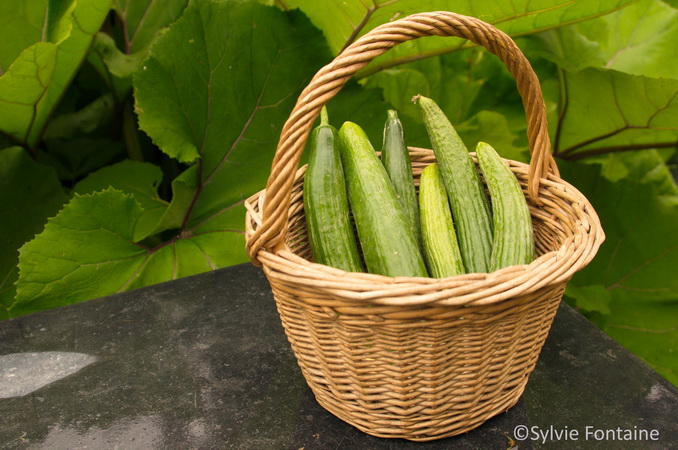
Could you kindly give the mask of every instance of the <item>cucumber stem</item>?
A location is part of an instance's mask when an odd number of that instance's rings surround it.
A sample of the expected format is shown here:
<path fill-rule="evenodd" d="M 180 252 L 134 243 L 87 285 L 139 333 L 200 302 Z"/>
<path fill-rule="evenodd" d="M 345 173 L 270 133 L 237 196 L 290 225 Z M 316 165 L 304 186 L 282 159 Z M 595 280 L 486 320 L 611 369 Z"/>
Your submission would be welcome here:
<path fill-rule="evenodd" d="M 323 106 L 321 110 L 320 116 L 320 120 L 321 120 L 320 126 L 325 126 L 329 125 L 329 118 L 327 108 L 326 106 Z"/>

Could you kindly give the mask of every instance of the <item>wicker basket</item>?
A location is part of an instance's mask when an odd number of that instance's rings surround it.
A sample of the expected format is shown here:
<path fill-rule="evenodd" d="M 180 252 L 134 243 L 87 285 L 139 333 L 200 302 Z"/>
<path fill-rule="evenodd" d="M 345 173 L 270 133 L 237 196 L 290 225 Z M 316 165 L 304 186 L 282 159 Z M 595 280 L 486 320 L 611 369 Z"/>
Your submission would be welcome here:
<path fill-rule="evenodd" d="M 322 407 L 370 435 L 425 441 L 464 433 L 516 404 L 535 365 L 569 278 L 591 260 L 605 237 L 597 217 L 586 197 L 560 178 L 550 150 L 544 104 L 539 83 L 528 61 L 509 37 L 488 24 L 477 19 L 448 12 L 419 13 L 376 28 L 345 49 L 336 59 L 320 70 L 304 90 L 283 129 L 266 189 L 247 199 L 246 237 L 248 252 L 253 263 L 262 266 L 272 288 L 281 321 L 304 376 Z M 312 262 L 306 232 L 302 198 L 305 167 L 297 169 L 308 135 L 321 109 L 361 67 L 400 42 L 431 35 L 463 37 L 488 49 L 504 62 L 515 79 L 525 107 L 532 158 L 530 164 L 507 161 L 523 187 L 532 214 L 538 258 L 530 265 L 509 267 L 489 274 L 468 274 L 441 279 L 419 278 L 393 278 L 371 274 L 349 273 Z M 415 182 L 424 167 L 436 159 L 431 150 L 410 148 Z"/>

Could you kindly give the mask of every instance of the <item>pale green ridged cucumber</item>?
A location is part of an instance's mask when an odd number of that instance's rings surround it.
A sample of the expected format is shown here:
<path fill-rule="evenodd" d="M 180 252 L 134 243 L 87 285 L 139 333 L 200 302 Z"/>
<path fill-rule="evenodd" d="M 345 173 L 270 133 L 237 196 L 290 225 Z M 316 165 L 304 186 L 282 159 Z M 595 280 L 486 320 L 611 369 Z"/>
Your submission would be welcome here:
<path fill-rule="evenodd" d="M 455 222 L 457 235 L 466 272 L 471 273 L 484 273 L 490 271 L 490 261 L 492 250 L 492 218 L 489 202 L 475 165 L 466 147 L 447 117 L 434 101 L 426 97 L 418 95 L 412 99 L 419 105 L 450 201 L 452 213 Z"/>
<path fill-rule="evenodd" d="M 337 130 L 328 123 L 327 111 L 324 107 L 321 113 L 321 123 L 310 133 L 309 160 L 304 180 L 303 200 L 310 247 L 315 262 L 351 272 L 364 272 L 364 267 L 361 259 L 356 235 L 350 217 L 347 190 L 339 150 Z"/>
<path fill-rule="evenodd" d="M 388 110 L 386 123 L 384 127 L 381 160 L 388 174 L 409 224 L 418 242 L 421 242 L 419 211 L 416 190 L 413 179 L 412 168 L 409 152 L 405 141 L 403 127 L 396 110 Z"/>
<path fill-rule="evenodd" d="M 353 215 L 364 259 L 368 272 L 389 276 L 428 277 L 427 271 L 416 239 L 410 228 L 398 202 L 395 191 L 385 170 L 364 131 L 355 123 L 345 122 L 339 130 L 339 139 L 341 150 L 341 156 L 347 183 L 350 207 Z"/>
<path fill-rule="evenodd" d="M 486 143 L 478 142 L 476 150 L 476 154 L 490 194 L 493 214 L 494 236 L 491 258 L 491 270 L 496 270 L 513 265 L 528 264 L 534 259 L 535 251 L 532 222 L 528 205 L 520 185 L 515 175 L 500 157 L 493 147 Z"/>
<path fill-rule="evenodd" d="M 466 273 L 464 267 L 456 235 L 448 198 L 439 168 L 437 163 L 432 163 L 423 170 L 420 177 L 419 197 L 422 241 L 424 250 L 424 254 L 430 275 L 435 278 L 442 278 Z"/>

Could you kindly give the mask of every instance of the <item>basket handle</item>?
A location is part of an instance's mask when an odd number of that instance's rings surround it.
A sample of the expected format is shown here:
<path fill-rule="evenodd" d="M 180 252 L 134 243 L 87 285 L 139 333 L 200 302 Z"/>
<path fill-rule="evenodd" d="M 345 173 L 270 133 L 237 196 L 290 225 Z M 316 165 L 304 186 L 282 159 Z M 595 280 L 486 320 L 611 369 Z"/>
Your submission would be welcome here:
<path fill-rule="evenodd" d="M 376 27 L 346 48 L 331 62 L 318 71 L 300 95 L 294 108 L 283 127 L 267 183 L 262 216 L 262 224 L 253 233 L 247 243 L 247 252 L 252 262 L 258 266 L 257 253 L 263 248 L 274 252 L 283 247 L 293 182 L 310 131 L 322 108 L 355 73 L 374 59 L 399 43 L 427 36 L 454 36 L 464 38 L 484 47 L 500 58 L 514 78 L 526 113 L 528 139 L 531 155 L 528 177 L 528 194 L 535 203 L 540 204 L 538 196 L 539 180 L 549 172 L 558 175 L 558 169 L 551 154 L 545 106 L 539 81 L 529 62 L 509 36 L 487 23 L 476 18 L 443 11 L 416 14 Z"/>

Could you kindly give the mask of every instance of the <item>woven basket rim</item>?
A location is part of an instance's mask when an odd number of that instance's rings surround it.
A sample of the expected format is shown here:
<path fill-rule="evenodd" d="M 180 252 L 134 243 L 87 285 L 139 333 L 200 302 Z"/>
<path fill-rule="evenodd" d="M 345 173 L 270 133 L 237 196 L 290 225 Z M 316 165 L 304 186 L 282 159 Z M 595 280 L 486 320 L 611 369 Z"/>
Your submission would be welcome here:
<path fill-rule="evenodd" d="M 304 284 L 320 291 L 325 291 L 337 297 L 337 302 L 345 304 L 390 306 L 451 307 L 494 304 L 515 296 L 534 292 L 546 286 L 568 281 L 572 275 L 590 262 L 605 237 L 594 209 L 584 195 L 572 185 L 555 174 L 550 173 L 540 180 L 540 189 L 550 190 L 576 204 L 579 216 L 574 234 L 561 243 L 560 248 L 542 254 L 526 265 L 516 265 L 486 273 L 468 273 L 445 278 L 415 277 L 391 277 L 377 274 L 349 272 L 307 260 L 285 247 L 272 252 L 262 248 L 259 252 L 259 258 L 267 274 L 281 281 Z M 266 197 L 266 188 L 246 199 L 248 237 L 261 223 L 260 207 Z M 528 165 L 518 161 L 502 158 L 515 171 L 527 173 Z M 294 176 L 297 183 L 307 170 L 305 165 L 300 167 Z M 410 146 L 411 150 L 432 152 L 431 150 Z M 507 290 L 504 285 L 508 280 L 513 281 Z"/>

